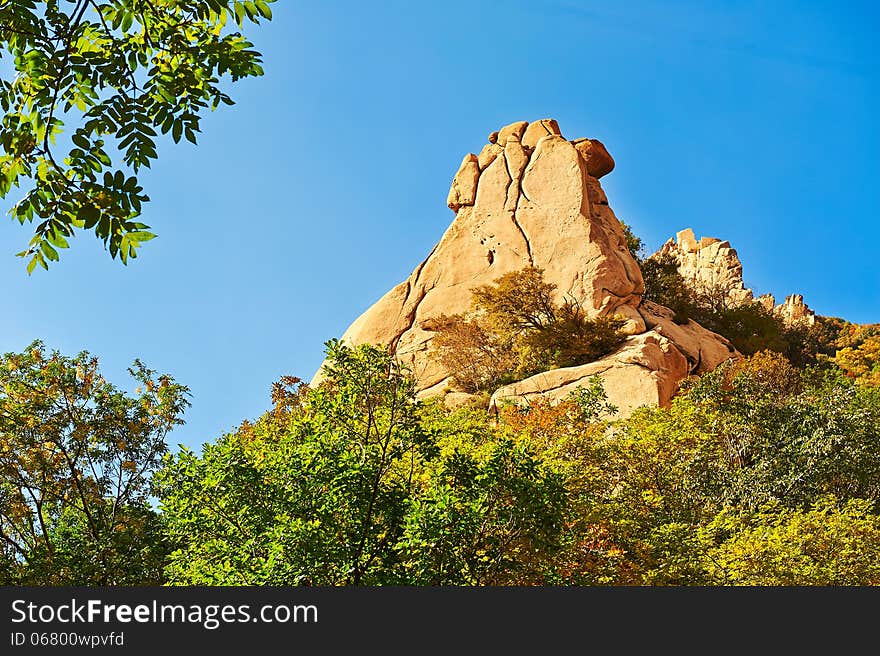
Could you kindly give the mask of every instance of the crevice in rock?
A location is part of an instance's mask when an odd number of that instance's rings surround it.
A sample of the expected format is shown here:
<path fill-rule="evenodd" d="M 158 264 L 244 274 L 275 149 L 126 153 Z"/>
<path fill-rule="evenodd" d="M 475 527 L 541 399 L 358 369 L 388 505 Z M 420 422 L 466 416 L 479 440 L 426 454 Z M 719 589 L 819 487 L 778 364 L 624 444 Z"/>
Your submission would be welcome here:
<path fill-rule="evenodd" d="M 412 329 L 419 305 L 424 299 L 429 290 L 426 290 L 424 286 L 419 288 L 419 294 L 412 307 L 405 317 L 406 326 L 400 330 L 396 334 L 389 343 L 389 348 L 391 352 L 396 354 L 398 344 L 403 335 L 407 332 Z"/>
<path fill-rule="evenodd" d="M 414 272 L 414 282 L 418 282 L 419 277 L 423 269 L 427 263 L 429 259 L 433 256 L 436 251 L 438 247 L 440 242 L 437 242 L 433 247 L 428 255 L 418 266 Z"/>
<path fill-rule="evenodd" d="M 689 368 L 689 374 L 694 373 L 699 365 L 699 362 L 692 364 L 693 358 L 685 349 L 670 339 L 670 342 L 675 349 L 683 356 L 688 364 Z M 661 336 L 664 333 L 660 332 Z"/>
<path fill-rule="evenodd" d="M 407 305 L 412 288 L 412 284 L 409 278 L 406 282 L 407 288 L 404 296 L 404 300 L 400 307 L 396 320 L 399 321 L 401 317 L 401 313 L 403 312 Z"/>
<path fill-rule="evenodd" d="M 534 266 L 534 260 L 533 256 L 530 242 L 526 233 L 522 227 L 517 220 L 515 211 L 511 213 L 511 219 L 514 224 L 517 228 L 521 234 L 525 243 L 527 250 L 528 258 L 531 266 Z"/>
<path fill-rule="evenodd" d="M 525 231 L 516 218 L 516 212 L 519 206 L 520 201 L 525 195 L 522 191 L 522 186 L 521 181 L 524 177 L 525 169 L 528 165 L 527 162 L 519 181 L 516 181 L 520 192 L 517 198 L 517 202 L 515 208 L 510 212 L 511 220 L 520 232 L 526 246 L 528 260 L 531 266 L 534 266 L 534 259 L 529 239 Z M 510 186 L 514 181 L 510 171 L 509 164 L 505 154 L 505 164 L 510 182 L 505 193 L 507 195 Z"/>
<path fill-rule="evenodd" d="M 599 290 L 606 293 L 609 295 L 621 300 L 625 300 L 630 298 L 634 294 L 619 295 L 604 287 Z"/>
<path fill-rule="evenodd" d="M 400 318 L 400 314 L 408 304 L 413 285 L 418 283 L 421 272 L 427 263 L 434 254 L 439 246 L 439 241 L 431 250 L 427 257 L 418 265 L 407 281 L 407 289 L 401 309 L 398 315 L 398 319 Z M 399 340 L 402 333 L 396 337 Z"/>
<path fill-rule="evenodd" d="M 633 360 L 624 360 L 619 362 L 622 365 L 630 365 L 637 366 L 646 370 L 650 372 L 657 372 L 658 370 L 651 367 L 641 362 Z"/>

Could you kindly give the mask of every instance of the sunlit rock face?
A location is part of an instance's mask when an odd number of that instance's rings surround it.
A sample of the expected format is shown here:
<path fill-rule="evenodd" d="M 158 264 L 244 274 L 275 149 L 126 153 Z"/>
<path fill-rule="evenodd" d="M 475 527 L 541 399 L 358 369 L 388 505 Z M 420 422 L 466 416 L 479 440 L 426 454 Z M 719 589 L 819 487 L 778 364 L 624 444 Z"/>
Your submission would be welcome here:
<path fill-rule="evenodd" d="M 743 279 L 743 267 L 736 250 L 726 241 L 710 237 L 701 237 L 698 241 L 692 229 L 688 228 L 677 233 L 675 239 L 669 239 L 654 256 L 668 255 L 678 262 L 678 271 L 694 291 L 729 307 L 735 307 L 748 303 L 756 302 L 768 311 L 774 313 L 788 326 L 799 324 L 813 325 L 816 321 L 814 312 L 805 304 L 802 294 L 788 295 L 784 303 L 777 305 L 773 294 L 765 294 L 755 298 L 751 289 L 746 288 Z"/>
<path fill-rule="evenodd" d="M 349 344 L 369 343 L 387 345 L 413 371 L 421 397 L 449 394 L 449 373 L 432 353 L 431 318 L 470 312 L 472 289 L 529 266 L 543 268 L 545 280 L 555 286 L 558 303 L 565 297 L 577 299 L 590 316 L 616 315 L 626 320 L 624 330 L 630 337 L 619 351 L 585 367 L 604 378 L 611 402 L 627 410 L 645 403 L 667 405 L 680 380 L 690 372 L 703 371 L 735 353 L 726 340 L 693 322 L 677 327 L 665 307 L 643 304 L 644 281 L 638 264 L 628 249 L 623 229 L 609 204 L 599 179 L 613 170 L 615 162 L 603 144 L 596 139 L 565 139 L 556 120 L 544 119 L 530 123 L 520 120 L 491 133 L 478 154 L 470 153 L 464 157 L 452 181 L 446 203 L 456 215 L 444 235 L 409 277 L 384 295 L 346 330 L 342 339 Z M 502 396 L 509 400 L 525 400 L 541 393 L 541 383 L 530 381 L 527 395 L 508 388 Z M 552 389 L 570 388 L 581 379 L 576 377 Z M 461 393 L 448 396 L 461 403 Z M 312 384 L 321 381 L 320 370 Z M 551 398 L 560 394 L 546 390 Z"/>

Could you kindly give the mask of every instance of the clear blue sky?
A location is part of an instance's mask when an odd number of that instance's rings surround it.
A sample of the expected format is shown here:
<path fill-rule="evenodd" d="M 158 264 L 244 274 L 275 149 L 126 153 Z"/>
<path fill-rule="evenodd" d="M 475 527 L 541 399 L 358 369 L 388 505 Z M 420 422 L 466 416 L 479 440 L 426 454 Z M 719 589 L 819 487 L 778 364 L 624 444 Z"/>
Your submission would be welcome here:
<path fill-rule="evenodd" d="M 479 152 L 488 133 L 511 121 L 555 117 L 567 137 L 599 137 L 615 157 L 618 168 L 603 180 L 613 210 L 654 248 L 682 227 L 731 240 L 744 261 L 746 282 L 757 292 L 800 293 L 817 312 L 861 322 L 880 322 L 878 100 L 880 11 L 867 2 L 536 2 L 279 2 L 273 22 L 253 34 L 265 58 L 266 76 L 231 87 L 238 104 L 206 119 L 200 146 L 164 147 L 147 183 L 152 198 L 144 217 L 159 235 L 127 269 L 103 254 L 95 238 L 81 235 L 51 270 L 27 277 L 17 253 L 31 234 L 7 218 L 0 224 L 0 276 L 4 298 L 0 321 L 0 351 L 20 350 L 36 337 L 69 354 L 85 348 L 100 357 L 107 377 L 129 389 L 125 368 L 136 357 L 193 388 L 187 425 L 170 438 L 195 447 L 267 409 L 270 384 L 284 373 L 310 378 L 322 359 L 322 346 L 421 261 L 453 218 L 444 203 L 451 178 L 465 152 Z"/>

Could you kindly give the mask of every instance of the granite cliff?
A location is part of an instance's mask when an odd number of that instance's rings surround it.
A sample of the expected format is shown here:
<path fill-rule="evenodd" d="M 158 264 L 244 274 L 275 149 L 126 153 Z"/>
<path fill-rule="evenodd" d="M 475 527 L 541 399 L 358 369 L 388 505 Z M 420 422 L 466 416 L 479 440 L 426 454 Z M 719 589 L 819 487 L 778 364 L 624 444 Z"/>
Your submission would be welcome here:
<path fill-rule="evenodd" d="M 526 402 L 538 396 L 558 400 L 596 374 L 602 378 L 609 398 L 623 417 L 642 404 L 668 405 L 680 381 L 690 374 L 707 372 L 737 353 L 726 339 L 691 321 L 679 326 L 668 308 L 642 300 L 644 284 L 639 265 L 628 249 L 624 229 L 611 208 L 599 179 L 613 170 L 615 162 L 603 144 L 595 139 L 565 139 L 555 119 L 512 123 L 491 134 L 478 154 L 466 154 L 452 181 L 447 202 L 456 215 L 445 234 L 411 275 L 384 295 L 346 330 L 342 339 L 350 344 L 385 344 L 413 371 L 420 397 L 444 396 L 448 404 L 461 403 L 467 396 L 455 391 L 449 374 L 431 351 L 433 317 L 470 312 L 472 288 L 491 283 L 501 275 L 532 266 L 543 269 L 546 280 L 555 286 L 558 299 L 575 298 L 590 316 L 616 316 L 625 321 L 626 342 L 614 353 L 589 364 L 546 371 L 496 390 L 491 402 Z M 320 371 L 312 383 L 321 381 Z"/>

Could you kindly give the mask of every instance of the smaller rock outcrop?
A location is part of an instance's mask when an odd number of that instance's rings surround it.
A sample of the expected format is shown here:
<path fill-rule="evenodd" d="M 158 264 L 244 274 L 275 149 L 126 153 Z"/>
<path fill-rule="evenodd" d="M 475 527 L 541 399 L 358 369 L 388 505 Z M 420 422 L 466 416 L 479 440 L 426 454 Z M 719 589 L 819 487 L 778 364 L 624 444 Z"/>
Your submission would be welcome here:
<path fill-rule="evenodd" d="M 618 408 L 619 415 L 623 417 L 629 416 L 635 408 L 643 405 L 668 406 L 680 381 L 688 375 L 689 366 L 685 357 L 671 340 L 654 330 L 629 338 L 618 351 L 599 360 L 583 365 L 549 370 L 500 388 L 492 396 L 490 407 L 497 407 L 506 401 L 524 405 L 538 398 L 554 403 L 564 400 L 571 392 L 586 385 L 592 376 L 600 376 L 609 402 Z"/>
<path fill-rule="evenodd" d="M 477 182 L 480 174 L 480 169 L 478 161 L 478 157 L 472 154 L 468 154 L 464 158 L 460 166 L 453 179 L 447 199 L 447 204 L 450 209 L 457 211 L 461 206 L 468 205 L 473 205 L 476 197 Z"/>
<path fill-rule="evenodd" d="M 602 142 L 596 139 L 591 139 L 581 138 L 572 142 L 580 154 L 584 161 L 588 174 L 594 178 L 598 179 L 608 174 L 614 169 L 615 163 L 612 157 Z"/>
<path fill-rule="evenodd" d="M 814 312 L 804 302 L 802 294 L 788 295 L 784 303 L 777 305 L 772 293 L 755 297 L 751 289 L 746 288 L 743 279 L 743 267 L 736 250 L 731 247 L 729 242 L 709 237 L 703 237 L 697 240 L 692 229 L 688 228 L 677 233 L 675 238 L 668 240 L 654 256 L 667 255 L 678 261 L 678 270 L 687 283 L 697 294 L 715 303 L 722 299 L 727 307 L 737 307 L 746 303 L 758 303 L 767 311 L 777 315 L 787 327 L 801 323 L 813 325 L 816 321 Z"/>
<path fill-rule="evenodd" d="M 793 294 L 786 297 L 785 302 L 774 309 L 777 313 L 787 325 L 792 325 L 802 323 L 809 325 L 816 324 L 815 312 L 806 305 L 801 294 Z"/>
<path fill-rule="evenodd" d="M 743 281 L 743 267 L 736 250 L 732 248 L 729 242 L 710 237 L 703 237 L 697 241 L 693 229 L 688 228 L 677 233 L 675 239 L 670 239 L 661 248 L 658 254 L 671 256 L 677 260 L 679 273 L 697 294 L 712 296 L 719 294 L 726 295 L 728 303 L 733 307 L 753 300 L 753 292 L 746 288 Z"/>
<path fill-rule="evenodd" d="M 802 324 L 810 326 L 815 324 L 816 320 L 815 312 L 805 303 L 802 295 L 798 294 L 787 295 L 784 303 L 777 305 L 775 302 L 775 297 L 771 294 L 764 294 L 756 300 L 768 311 L 773 313 L 781 319 L 786 326 L 791 326 Z"/>

